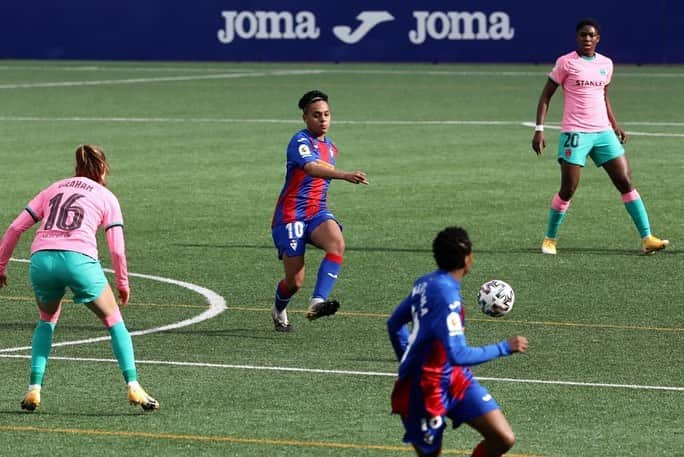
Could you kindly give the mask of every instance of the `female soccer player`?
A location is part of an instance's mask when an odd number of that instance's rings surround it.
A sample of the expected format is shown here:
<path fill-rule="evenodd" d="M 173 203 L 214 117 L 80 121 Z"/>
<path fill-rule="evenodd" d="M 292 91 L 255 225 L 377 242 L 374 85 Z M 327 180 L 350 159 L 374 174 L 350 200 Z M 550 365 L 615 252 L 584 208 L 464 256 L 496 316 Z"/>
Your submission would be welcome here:
<path fill-rule="evenodd" d="M 556 255 L 557 234 L 579 182 L 581 169 L 585 164 L 588 155 L 596 165 L 603 167 L 622 196 L 622 200 L 642 239 L 642 251 L 647 254 L 663 249 L 669 244 L 669 240 L 662 240 L 652 235 L 647 212 L 639 194 L 632 184 L 630 167 L 622 146 L 627 140 L 627 135 L 618 125 L 608 98 L 608 89 L 613 73 L 613 62 L 595 51 L 600 39 L 600 26 L 594 19 L 584 19 L 576 25 L 577 50 L 558 58 L 539 99 L 536 116 L 536 126 L 532 144 L 533 149 L 539 156 L 546 145 L 543 126 L 551 98 L 559 85 L 563 87 L 565 101 L 558 150 L 558 159 L 561 169 L 561 183 L 559 192 L 552 199 L 546 234 L 541 249 L 544 254 Z"/>
<path fill-rule="evenodd" d="M 286 180 L 277 202 L 272 222 L 272 235 L 279 257 L 283 262 L 286 277 L 277 284 L 272 315 L 275 331 L 288 332 L 293 329 L 288 320 L 286 309 L 291 298 L 303 285 L 305 274 L 304 259 L 305 245 L 309 243 L 325 251 L 325 255 L 319 267 L 317 279 L 307 313 L 307 319 L 312 320 L 335 313 L 339 307 L 337 300 L 327 300 L 337 279 L 343 259 L 345 245 L 341 227 L 327 207 L 327 192 L 331 179 L 340 179 L 355 184 L 369 184 L 364 171 L 343 171 L 335 168 L 338 152 L 337 148 L 327 135 L 331 121 L 331 113 L 327 95 L 315 89 L 303 95 L 298 103 L 306 128 L 299 131 L 291 139 L 287 148 Z"/>
<path fill-rule="evenodd" d="M 29 387 L 21 403 L 22 410 L 33 411 L 40 405 L 42 383 L 52 345 L 53 333 L 61 311 L 61 303 L 67 287 L 73 292 L 73 302 L 85 304 L 103 323 L 110 331 L 113 351 L 128 387 L 128 399 L 131 404 L 140 405 L 144 411 L 159 409 L 159 403 L 146 393 L 138 382 L 132 340 L 124 322 L 115 298 L 98 259 L 96 232 L 99 227 L 103 227 L 114 267 L 121 306 L 127 305 L 130 297 L 123 231 L 123 218 L 117 198 L 105 187 L 109 166 L 102 150 L 92 145 L 81 145 L 76 150 L 75 176 L 58 181 L 46 188 L 30 201 L 24 210 L 11 224 L 0 242 L 0 289 L 7 285 L 6 266 L 22 234 L 35 223 L 40 223 L 31 247 L 30 276 L 39 312 L 39 319 L 33 335 L 31 368 Z"/>
<path fill-rule="evenodd" d="M 387 321 L 389 336 L 397 357 L 400 361 L 397 380 L 392 393 L 392 412 L 400 415 L 405 429 L 404 442 L 411 443 L 419 457 L 435 457 L 441 454 L 442 438 L 448 417 L 456 428 L 464 422 L 478 431 L 484 438 L 473 451 L 472 457 L 499 457 L 509 450 L 515 442 L 515 436 L 507 420 L 490 394 L 473 376 L 469 367 L 500 357 L 527 351 L 528 343 L 526 337 L 518 336 L 486 346 L 468 347 L 465 336 L 465 314 L 460 292 L 462 279 L 472 268 L 473 258 L 471 242 L 466 231 L 459 227 L 449 227 L 438 233 L 433 242 L 433 253 L 438 269 L 421 277 L 415 281 L 411 292 L 398 306 Z M 412 331 L 410 336 L 406 325 L 412 321 Z"/>

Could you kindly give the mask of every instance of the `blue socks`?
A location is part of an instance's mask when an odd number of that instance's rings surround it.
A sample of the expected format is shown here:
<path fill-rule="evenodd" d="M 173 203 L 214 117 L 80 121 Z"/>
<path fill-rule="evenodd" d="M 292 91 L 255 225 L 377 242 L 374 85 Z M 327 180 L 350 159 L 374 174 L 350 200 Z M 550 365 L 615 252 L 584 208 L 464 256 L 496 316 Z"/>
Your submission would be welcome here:
<path fill-rule="evenodd" d="M 326 254 L 319 267 L 316 283 L 314 287 L 313 297 L 318 297 L 326 300 L 330 294 L 337 280 L 341 267 L 343 261 L 343 257 L 335 254 Z"/>

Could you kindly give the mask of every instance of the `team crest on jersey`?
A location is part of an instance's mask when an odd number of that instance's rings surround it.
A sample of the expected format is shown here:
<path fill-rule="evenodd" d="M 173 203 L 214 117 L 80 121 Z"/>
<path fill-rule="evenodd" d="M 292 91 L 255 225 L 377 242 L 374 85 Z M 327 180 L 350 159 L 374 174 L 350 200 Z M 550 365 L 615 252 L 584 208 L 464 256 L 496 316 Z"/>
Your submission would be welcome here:
<path fill-rule="evenodd" d="M 603 68 L 602 67 L 599 71 L 600 74 L 605 77 L 607 74 L 607 70 Z"/>
<path fill-rule="evenodd" d="M 457 300 L 452 303 L 448 305 L 449 309 L 454 310 L 458 309 L 461 305 L 461 302 L 458 300 Z"/>
<path fill-rule="evenodd" d="M 461 318 L 459 314 L 455 312 L 451 312 L 447 317 L 446 322 L 448 331 L 450 336 L 463 335 L 464 332 L 462 327 Z"/>
<path fill-rule="evenodd" d="M 301 157 L 311 157 L 312 154 L 310 149 L 309 148 L 306 144 L 301 144 L 298 149 L 298 151 Z"/>

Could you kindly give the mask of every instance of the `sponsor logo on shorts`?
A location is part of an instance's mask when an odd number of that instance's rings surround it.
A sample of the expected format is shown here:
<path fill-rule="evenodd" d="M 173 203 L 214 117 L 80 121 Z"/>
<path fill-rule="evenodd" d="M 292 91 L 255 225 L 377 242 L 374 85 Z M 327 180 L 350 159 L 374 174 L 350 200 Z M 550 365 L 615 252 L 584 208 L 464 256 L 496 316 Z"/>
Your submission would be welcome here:
<path fill-rule="evenodd" d="M 482 401 L 487 402 L 491 400 L 492 400 L 492 398 L 491 394 L 486 394 L 486 395 L 482 397 Z"/>

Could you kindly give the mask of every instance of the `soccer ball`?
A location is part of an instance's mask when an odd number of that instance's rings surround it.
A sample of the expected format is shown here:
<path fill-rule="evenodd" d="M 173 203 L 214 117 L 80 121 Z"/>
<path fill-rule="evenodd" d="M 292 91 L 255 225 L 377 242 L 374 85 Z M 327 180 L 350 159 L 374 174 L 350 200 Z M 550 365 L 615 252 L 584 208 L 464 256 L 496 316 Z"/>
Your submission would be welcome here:
<path fill-rule="evenodd" d="M 508 314 L 511 310 L 515 301 L 515 293 L 511 286 L 507 283 L 500 280 L 495 279 L 485 282 L 480 288 L 477 295 L 477 302 L 484 314 L 494 317 L 500 317 Z"/>

